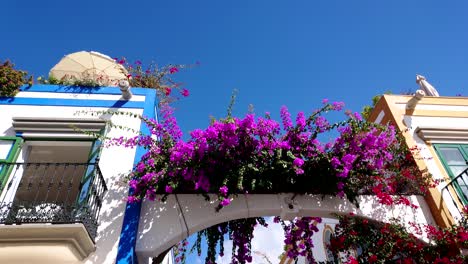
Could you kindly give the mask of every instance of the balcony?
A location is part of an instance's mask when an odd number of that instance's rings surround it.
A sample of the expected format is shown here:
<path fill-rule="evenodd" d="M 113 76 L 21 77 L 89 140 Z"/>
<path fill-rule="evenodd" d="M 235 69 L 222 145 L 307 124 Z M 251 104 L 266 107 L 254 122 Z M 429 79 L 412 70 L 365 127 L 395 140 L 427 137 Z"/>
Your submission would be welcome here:
<path fill-rule="evenodd" d="M 457 176 L 450 181 L 442 190 L 442 192 L 447 191 L 449 192 L 453 202 L 453 203 L 461 215 L 463 211 L 465 206 L 468 206 L 468 168 L 467 168 L 463 171 Z M 455 195 L 451 192 L 449 191 L 449 187 L 453 188 L 455 191 Z"/>
<path fill-rule="evenodd" d="M 98 218 L 102 203 L 103 196 L 107 188 L 99 167 L 96 163 L 0 163 L 0 171 L 9 175 L 9 181 L 2 188 L 0 199 L 0 263 L 21 262 L 21 253 L 28 252 L 35 254 L 40 258 L 41 252 L 55 253 L 59 259 L 51 260 L 47 257 L 47 261 L 74 261 L 83 259 L 94 250 L 94 240 L 97 234 Z M 10 254 L 16 249 L 20 254 L 15 257 Z"/>

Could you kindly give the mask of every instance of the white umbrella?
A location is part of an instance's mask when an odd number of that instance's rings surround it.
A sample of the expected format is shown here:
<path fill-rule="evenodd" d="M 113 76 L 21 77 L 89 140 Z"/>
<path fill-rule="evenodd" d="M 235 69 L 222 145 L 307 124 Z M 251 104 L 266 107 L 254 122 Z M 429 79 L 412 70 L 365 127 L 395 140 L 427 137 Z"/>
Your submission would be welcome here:
<path fill-rule="evenodd" d="M 427 82 L 425 77 L 420 75 L 416 75 L 416 83 L 419 84 L 421 90 L 423 90 L 427 96 L 435 96 L 439 97 L 439 94 L 437 90 L 428 82 Z"/>
<path fill-rule="evenodd" d="M 65 56 L 50 70 L 49 75 L 57 79 L 66 81 L 74 79 L 84 81 L 88 80 L 93 81 L 101 85 L 118 86 L 118 80 L 127 79 L 127 70 L 121 65 L 117 63 L 110 57 L 101 53 L 92 51 L 82 51 L 74 53 Z"/>

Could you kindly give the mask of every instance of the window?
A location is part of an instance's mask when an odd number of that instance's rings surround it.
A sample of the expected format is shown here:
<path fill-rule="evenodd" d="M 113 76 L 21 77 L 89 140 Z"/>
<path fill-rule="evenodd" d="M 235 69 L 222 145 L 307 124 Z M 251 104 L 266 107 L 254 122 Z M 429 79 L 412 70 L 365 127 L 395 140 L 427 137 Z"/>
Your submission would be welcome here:
<path fill-rule="evenodd" d="M 18 185 L 14 197 L 14 204 L 20 204 L 24 205 L 34 203 L 39 201 L 43 204 L 60 204 L 64 206 L 68 206 L 74 204 L 77 197 L 81 181 L 88 167 L 88 158 L 93 142 L 36 142 L 33 141 L 25 143 L 27 157 L 23 166 L 23 172 L 20 179 L 15 180 Z"/>
<path fill-rule="evenodd" d="M 451 179 L 451 183 L 458 193 L 463 203 L 466 205 L 468 204 L 468 175 L 467 171 L 468 167 L 468 144 L 434 144 L 437 153 L 442 163 Z"/>
<path fill-rule="evenodd" d="M 8 179 L 9 174 L 11 171 L 5 163 L 10 163 L 15 161 L 17 157 L 21 141 L 21 138 L 15 137 L 0 137 L 0 193 L 4 188 Z"/>
<path fill-rule="evenodd" d="M 21 222 L 51 222 L 62 213 L 69 214 L 74 213 L 87 202 L 92 180 L 96 174 L 97 165 L 96 161 L 99 151 L 99 141 L 37 141 L 31 140 L 24 143 L 22 150 L 22 156 L 23 162 L 5 164 L 5 169 L 10 175 L 8 182 L 1 199 L 4 210 L 3 215 L 12 221 Z"/>
<path fill-rule="evenodd" d="M 95 135 L 104 133 L 106 124 L 103 120 L 51 118 L 47 119 L 31 118 L 15 118 L 13 124 L 15 130 L 23 138 L 0 138 L 0 177 L 4 182 L 0 191 L 0 224 L 23 223 L 83 223 L 93 239 L 97 230 L 97 219 L 101 206 L 103 196 L 107 189 L 98 165 L 101 142 Z M 23 142 L 20 150 L 19 143 Z"/>
<path fill-rule="evenodd" d="M 323 240 L 324 248 L 326 254 L 326 258 L 328 262 L 337 263 L 337 259 L 333 253 L 329 248 L 330 242 L 333 235 L 333 231 L 331 227 L 327 225 L 324 230 L 323 236 Z"/>

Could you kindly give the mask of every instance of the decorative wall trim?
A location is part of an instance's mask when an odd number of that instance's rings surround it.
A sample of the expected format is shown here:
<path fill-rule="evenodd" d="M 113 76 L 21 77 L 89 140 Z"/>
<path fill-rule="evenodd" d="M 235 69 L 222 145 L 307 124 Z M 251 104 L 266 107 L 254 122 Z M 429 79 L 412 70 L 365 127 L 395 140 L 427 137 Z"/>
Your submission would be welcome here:
<path fill-rule="evenodd" d="M 119 242 L 116 263 L 119 264 L 138 264 L 138 258 L 136 252 L 136 246 L 138 234 L 138 230 L 140 221 L 142 202 L 130 203 L 127 202 Z M 146 89 L 146 95 L 145 106 L 143 112 L 144 116 L 157 119 L 156 110 L 156 91 L 152 89 Z M 139 146 L 136 150 L 134 161 L 135 165 L 141 158 L 146 152 L 145 147 Z M 147 126 L 141 121 L 140 130 L 143 134 L 149 134 L 150 132 Z M 129 188 L 129 193 L 132 191 Z"/>
<path fill-rule="evenodd" d="M 28 98 L 0 97 L 0 105 L 25 105 L 48 106 L 62 106 L 85 107 L 93 107 L 116 108 L 144 108 L 144 102 L 134 101 L 116 100 L 97 100 L 75 99 L 60 99 L 38 98 Z"/>
<path fill-rule="evenodd" d="M 427 142 L 428 141 L 468 141 L 468 128 L 441 127 L 420 127 L 418 126 L 414 132 L 422 139 Z"/>
<path fill-rule="evenodd" d="M 55 118 L 33 117 L 13 117 L 13 127 L 18 135 L 21 135 L 22 138 L 79 138 L 88 139 L 94 137 L 91 135 L 83 132 L 98 133 L 106 127 L 106 121 L 98 119 L 74 118 Z"/>

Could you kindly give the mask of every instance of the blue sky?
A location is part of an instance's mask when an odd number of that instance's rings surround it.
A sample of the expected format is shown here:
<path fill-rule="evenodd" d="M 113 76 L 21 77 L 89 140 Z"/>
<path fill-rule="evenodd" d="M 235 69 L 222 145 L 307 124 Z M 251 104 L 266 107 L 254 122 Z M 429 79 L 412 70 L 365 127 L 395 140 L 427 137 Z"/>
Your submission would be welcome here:
<path fill-rule="evenodd" d="M 293 114 L 302 111 L 309 112 L 318 107 L 323 98 L 346 102 L 347 108 L 357 111 L 370 102 L 372 96 L 390 90 L 396 93 L 416 91 L 415 74 L 423 74 L 444 96 L 467 95 L 468 79 L 468 2 L 460 0 L 440 1 L 395 0 L 391 1 L 361 0 L 292 0 L 288 1 L 264 0 L 191 0 L 161 1 L 157 0 L 137 1 L 39 1 L 3 1 L 1 10 L 3 25 L 0 30 L 0 59 L 11 59 L 17 66 L 37 76 L 44 75 L 66 54 L 82 50 L 98 51 L 113 57 L 125 56 L 131 60 L 155 61 L 162 65 L 170 63 L 181 64 L 202 63 L 199 67 L 178 73 L 178 77 L 191 92 L 191 96 L 178 104 L 177 116 L 184 132 L 208 125 L 210 115 L 223 117 L 233 88 L 240 90 L 234 113 L 241 114 L 246 112 L 249 104 L 253 104 L 258 114 L 268 111 L 278 117 L 280 105 L 287 105 Z"/>
<path fill-rule="evenodd" d="M 70 2 L 45 0 L 47 1 L 6 1 L 2 5 L 2 19 L 5 25 L 1 28 L 0 59 L 10 58 L 18 67 L 36 75 L 44 75 L 66 54 L 81 50 L 94 50 L 116 57 L 124 56 L 132 60 L 155 61 L 161 64 L 174 63 L 190 64 L 199 61 L 201 66 L 182 73 L 177 76 L 191 92 L 192 96 L 178 104 L 177 115 L 184 131 L 208 125 L 208 115 L 223 116 L 233 88 L 240 90 L 235 112 L 242 115 L 252 103 L 257 113 L 269 111 L 277 115 L 281 105 L 287 105 L 293 113 L 311 110 L 319 106 L 322 98 L 344 101 L 351 110 L 358 111 L 376 94 L 389 90 L 395 93 L 414 91 L 417 87 L 414 76 L 421 73 L 444 95 L 466 94 L 468 83 L 468 36 L 466 32 L 468 21 L 466 1 L 344 1 L 330 0 L 324 1 L 302 0 L 281 1 L 269 0 L 135 1 L 83 1 Z"/>

